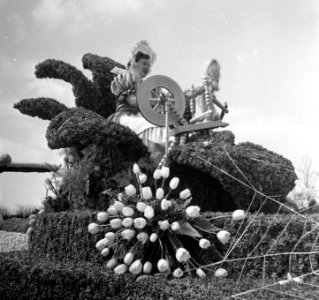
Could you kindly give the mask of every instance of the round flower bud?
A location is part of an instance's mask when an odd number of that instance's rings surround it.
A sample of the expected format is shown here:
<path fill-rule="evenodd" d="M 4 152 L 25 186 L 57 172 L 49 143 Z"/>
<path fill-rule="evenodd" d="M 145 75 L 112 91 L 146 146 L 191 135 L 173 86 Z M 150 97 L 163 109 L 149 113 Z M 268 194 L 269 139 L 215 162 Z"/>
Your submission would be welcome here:
<path fill-rule="evenodd" d="M 110 252 L 110 249 L 108 248 L 104 248 L 104 250 L 103 248 L 101 252 L 102 256 L 108 256 Z"/>
<path fill-rule="evenodd" d="M 183 271 L 179 268 L 178 268 L 174 270 L 173 275 L 174 277 L 179 278 L 183 276 Z"/>
<path fill-rule="evenodd" d="M 104 239 L 99 240 L 95 245 L 98 250 L 100 251 L 107 246 L 107 244 L 108 240 L 104 238 Z"/>
<path fill-rule="evenodd" d="M 156 169 L 153 174 L 153 178 L 156 180 L 160 179 L 162 175 L 161 170 L 162 169 Z"/>
<path fill-rule="evenodd" d="M 158 236 L 156 233 L 152 233 L 150 237 L 150 242 L 155 242 L 157 240 Z"/>
<path fill-rule="evenodd" d="M 186 215 L 191 218 L 195 218 L 200 216 L 200 207 L 196 206 L 190 206 L 186 208 Z"/>
<path fill-rule="evenodd" d="M 118 275 L 124 274 L 127 270 L 128 268 L 126 264 L 121 264 L 119 265 L 114 269 L 114 273 Z"/>
<path fill-rule="evenodd" d="M 144 263 L 143 268 L 143 272 L 147 274 L 150 274 L 152 270 L 152 263 L 148 261 Z"/>
<path fill-rule="evenodd" d="M 168 220 L 163 220 L 165 221 L 158 221 L 158 226 L 159 224 L 160 229 L 164 231 L 170 228 L 170 224 L 169 224 Z"/>
<path fill-rule="evenodd" d="M 145 218 L 150 219 L 152 219 L 154 216 L 154 210 L 151 206 L 147 206 L 144 211 L 144 214 Z"/>
<path fill-rule="evenodd" d="M 124 207 L 124 203 L 120 201 L 115 200 L 113 206 L 118 210 L 116 211 L 121 212 Z"/>
<path fill-rule="evenodd" d="M 178 248 L 176 252 L 176 259 L 180 262 L 185 262 L 189 260 L 191 256 L 190 255 L 188 251 L 184 248 Z"/>
<path fill-rule="evenodd" d="M 105 212 L 99 212 L 97 215 L 97 220 L 100 222 L 104 222 L 108 220 L 108 214 Z"/>
<path fill-rule="evenodd" d="M 156 199 L 161 200 L 164 196 L 164 192 L 163 188 L 158 188 L 156 191 Z"/>
<path fill-rule="evenodd" d="M 127 217 L 130 217 L 134 215 L 134 211 L 133 208 L 126 206 L 124 206 L 122 210 L 122 214 Z"/>
<path fill-rule="evenodd" d="M 118 212 L 118 210 L 114 207 L 116 206 L 111 205 L 108 209 L 107 211 L 109 215 L 113 215 L 112 216 L 117 214 Z"/>
<path fill-rule="evenodd" d="M 166 210 L 170 207 L 172 206 L 172 202 L 170 200 L 164 199 L 161 201 L 161 209 L 165 211 Z"/>
<path fill-rule="evenodd" d="M 235 210 L 232 215 L 232 219 L 235 221 L 239 220 L 243 220 L 246 216 L 245 212 L 242 210 Z"/>
<path fill-rule="evenodd" d="M 144 244 L 145 243 L 146 243 L 149 237 L 149 235 L 145 232 L 140 232 L 137 236 L 137 240 L 138 240 Z"/>
<path fill-rule="evenodd" d="M 118 264 L 118 260 L 115 258 L 111 258 L 106 265 L 106 267 L 110 269 L 114 269 Z"/>
<path fill-rule="evenodd" d="M 139 178 L 140 184 L 144 184 L 147 180 L 147 175 L 146 175 L 142 173 L 142 174 L 139 175 Z"/>
<path fill-rule="evenodd" d="M 88 226 L 88 230 L 91 234 L 95 234 L 99 232 L 100 228 L 99 230 L 99 225 L 96 223 L 90 223 Z"/>
<path fill-rule="evenodd" d="M 134 163 L 133 168 L 133 172 L 135 175 L 139 175 L 140 173 L 141 172 L 139 167 L 138 164 Z"/>
<path fill-rule="evenodd" d="M 228 231 L 222 230 L 218 232 L 217 235 L 218 240 L 223 244 L 225 244 L 229 242 L 230 238 L 230 233 Z"/>
<path fill-rule="evenodd" d="M 228 274 L 227 270 L 223 269 L 224 268 L 220 268 L 215 271 L 215 276 L 218 277 L 222 277 L 224 278 L 228 276 Z"/>
<path fill-rule="evenodd" d="M 164 272 L 168 270 L 169 268 L 169 264 L 167 260 L 165 259 L 160 259 L 157 264 L 157 267 L 160 272 Z"/>
<path fill-rule="evenodd" d="M 116 236 L 117 235 L 113 232 L 108 232 L 105 234 L 105 238 L 106 238 L 110 240 L 114 240 Z"/>
<path fill-rule="evenodd" d="M 123 227 L 128 227 L 132 226 L 133 222 L 133 219 L 129 217 L 127 217 L 123 219 L 122 222 Z"/>
<path fill-rule="evenodd" d="M 141 273 L 143 266 L 141 262 L 141 260 L 137 259 L 139 260 L 135 260 L 130 266 L 129 271 L 133 274 L 137 275 Z"/>
<path fill-rule="evenodd" d="M 196 271 L 196 274 L 201 278 L 207 277 L 206 276 L 206 275 L 204 271 L 200 268 L 199 267 Z"/>
<path fill-rule="evenodd" d="M 134 259 L 134 254 L 132 252 L 128 252 L 124 257 L 124 260 L 123 260 L 126 265 L 131 265 Z"/>
<path fill-rule="evenodd" d="M 142 190 L 142 195 L 143 199 L 148 200 L 152 198 L 152 191 L 150 187 L 148 185 L 147 187 L 143 187 Z"/>
<path fill-rule="evenodd" d="M 170 173 L 170 169 L 167 167 L 163 166 L 161 169 L 161 174 L 163 178 L 168 178 Z"/>
<path fill-rule="evenodd" d="M 135 195 L 136 193 L 136 189 L 134 185 L 131 184 L 125 187 L 125 191 L 126 195 L 130 197 Z"/>
<path fill-rule="evenodd" d="M 135 218 L 134 221 L 134 227 L 137 229 L 141 229 L 145 228 L 145 227 L 147 223 L 147 221 L 142 217 L 138 217 L 140 218 Z"/>
<path fill-rule="evenodd" d="M 190 197 L 191 197 L 191 193 L 189 189 L 186 189 L 182 190 L 179 194 L 179 198 L 182 199 L 186 199 Z"/>
<path fill-rule="evenodd" d="M 205 239 L 201 239 L 199 242 L 199 246 L 203 249 L 206 249 L 210 247 L 211 246 L 211 242 L 209 240 Z"/>
<path fill-rule="evenodd" d="M 137 210 L 141 212 L 145 212 L 144 211 L 147 206 L 147 204 L 143 202 L 138 202 L 136 206 Z"/>
<path fill-rule="evenodd" d="M 174 190 L 175 189 L 178 187 L 179 183 L 179 178 L 177 177 L 173 177 L 170 181 L 169 185 L 170 189 Z"/>
<path fill-rule="evenodd" d="M 180 226 L 179 222 L 176 221 L 171 224 L 171 228 L 173 231 L 177 231 L 180 230 Z"/>
<path fill-rule="evenodd" d="M 110 223 L 111 228 L 116 229 L 121 227 L 122 225 L 122 220 L 119 218 L 115 218 L 117 219 L 110 220 L 109 225 Z"/>
<path fill-rule="evenodd" d="M 122 231 L 121 234 L 123 238 L 124 239 L 128 240 L 132 239 L 135 235 L 135 231 L 130 229 L 126 229 Z"/>

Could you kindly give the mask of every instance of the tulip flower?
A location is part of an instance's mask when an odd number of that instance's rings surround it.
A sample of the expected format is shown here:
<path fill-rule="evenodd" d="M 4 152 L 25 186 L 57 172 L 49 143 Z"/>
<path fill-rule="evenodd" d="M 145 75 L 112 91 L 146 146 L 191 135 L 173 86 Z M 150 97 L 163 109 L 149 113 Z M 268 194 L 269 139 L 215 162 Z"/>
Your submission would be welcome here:
<path fill-rule="evenodd" d="M 179 194 L 179 198 L 182 199 L 186 199 L 190 197 L 191 195 L 191 193 L 189 189 L 186 189 L 182 190 Z"/>
<path fill-rule="evenodd" d="M 144 184 L 147 180 L 147 175 L 146 175 L 142 173 L 142 174 L 139 175 L 139 178 L 140 184 Z"/>
<path fill-rule="evenodd" d="M 139 167 L 138 164 L 134 163 L 133 168 L 133 172 L 135 175 L 139 175 L 140 173 L 141 172 Z"/>
<path fill-rule="evenodd" d="M 150 219 L 152 219 L 154 216 L 154 210 L 151 206 L 147 206 L 144 211 L 144 214 L 145 218 Z"/>
<path fill-rule="evenodd" d="M 116 218 L 116 219 L 111 220 L 109 223 L 111 227 L 111 228 L 116 229 L 121 227 L 122 225 L 122 220 L 120 218 Z"/>
<path fill-rule="evenodd" d="M 228 276 L 228 274 L 227 270 L 223 269 L 224 268 L 220 268 L 215 271 L 215 276 L 218 277 L 222 277 L 224 278 Z"/>
<path fill-rule="evenodd" d="M 140 218 L 135 218 L 134 221 L 134 227 L 137 229 L 141 229 L 145 228 L 145 227 L 147 223 L 147 221 L 142 217 L 138 217 Z"/>
<path fill-rule="evenodd" d="M 124 274 L 127 270 L 128 268 L 126 264 L 121 264 L 119 265 L 114 269 L 114 273 L 118 275 Z"/>
<path fill-rule="evenodd" d="M 121 237 L 122 235 L 123 239 L 129 240 L 133 238 L 135 235 L 135 230 L 130 229 L 126 229 L 121 232 Z"/>
<path fill-rule="evenodd" d="M 98 224 L 96 223 L 90 223 L 88 226 L 88 230 L 91 234 L 95 234 L 99 232 L 100 229 Z"/>
<path fill-rule="evenodd" d="M 97 215 L 97 219 L 98 221 L 103 223 L 104 222 L 108 220 L 108 214 L 105 212 L 99 212 Z"/>
<path fill-rule="evenodd" d="M 229 243 L 228 242 L 230 239 L 230 233 L 228 231 L 222 230 L 218 232 L 217 235 L 218 240 L 223 244 Z"/>
<path fill-rule="evenodd" d="M 179 178 L 177 177 L 173 177 L 170 181 L 169 185 L 170 189 L 174 190 L 175 189 L 178 187 L 179 183 Z"/>
<path fill-rule="evenodd" d="M 177 231 L 180 230 L 180 226 L 179 222 L 176 221 L 171 224 L 171 228 L 173 231 Z"/>
<path fill-rule="evenodd" d="M 107 244 L 108 240 L 104 238 L 104 239 L 99 240 L 95 245 L 98 250 L 100 251 L 107 246 Z"/>
<path fill-rule="evenodd" d="M 113 206 L 118 210 L 116 211 L 121 212 L 124 207 L 124 203 L 120 201 L 115 200 Z"/>
<path fill-rule="evenodd" d="M 104 250 L 103 248 L 101 252 L 102 256 L 108 256 L 110 252 L 110 249 L 108 248 L 104 248 Z"/>
<path fill-rule="evenodd" d="M 130 266 L 129 271 L 133 274 L 137 275 L 141 273 L 143 266 L 141 262 L 141 260 L 137 259 L 139 260 L 135 260 Z"/>
<path fill-rule="evenodd" d="M 156 198 L 157 200 L 161 200 L 164 196 L 164 192 L 163 188 L 158 188 L 156 191 Z"/>
<path fill-rule="evenodd" d="M 235 210 L 232 215 L 232 219 L 235 221 L 239 220 L 243 220 L 246 216 L 245 212 L 242 210 Z"/>
<path fill-rule="evenodd" d="M 131 252 L 129 252 L 125 255 L 123 260 L 126 265 L 131 265 L 134 259 L 134 254 Z"/>
<path fill-rule="evenodd" d="M 140 232 L 137 236 L 137 240 L 138 240 L 144 244 L 146 243 L 149 237 L 149 235 L 145 232 Z"/>
<path fill-rule="evenodd" d="M 117 214 L 118 212 L 118 211 L 115 206 L 111 205 L 108 209 L 108 211 L 107 209 L 108 214 L 113 216 Z"/>
<path fill-rule="evenodd" d="M 130 217 L 134 215 L 134 211 L 133 208 L 126 206 L 124 206 L 122 210 L 122 214 L 127 217 Z"/>
<path fill-rule="evenodd" d="M 144 263 L 143 268 L 143 272 L 147 274 L 150 274 L 152 270 L 152 263 L 148 261 Z"/>
<path fill-rule="evenodd" d="M 176 252 L 176 259 L 180 262 L 185 262 L 189 260 L 191 256 L 190 255 L 188 251 L 184 248 L 178 248 Z"/>
<path fill-rule="evenodd" d="M 116 236 L 117 235 L 113 232 L 108 232 L 105 234 L 105 238 L 106 238 L 110 240 L 114 240 Z"/>
<path fill-rule="evenodd" d="M 158 269 L 160 272 L 164 272 L 168 270 L 169 268 L 169 264 L 167 260 L 165 259 L 160 259 L 157 264 Z"/>
<path fill-rule="evenodd" d="M 146 207 L 147 207 L 147 204 L 143 202 L 138 202 L 136 206 L 137 210 L 141 212 L 144 212 Z"/>
<path fill-rule="evenodd" d="M 199 246 L 203 249 L 206 249 L 210 247 L 211 246 L 211 242 L 209 240 L 205 239 L 201 239 L 199 242 Z"/>
<path fill-rule="evenodd" d="M 150 242 L 155 242 L 157 240 L 158 236 L 156 233 L 152 233 L 150 237 Z"/>
<path fill-rule="evenodd" d="M 133 219 L 131 217 L 127 217 L 123 219 L 122 222 L 123 227 L 128 227 L 132 226 L 133 222 Z"/>
<path fill-rule="evenodd" d="M 188 207 L 187 207 L 185 211 L 187 216 L 191 218 L 195 218 L 200 216 L 200 207 L 196 206 L 190 206 Z"/>
<path fill-rule="evenodd" d="M 165 221 L 158 221 L 158 226 L 159 224 L 160 229 L 164 231 L 170 228 L 170 224 L 169 224 L 168 220 L 163 220 Z"/>
<path fill-rule="evenodd" d="M 106 265 L 106 267 L 110 269 L 114 269 L 118 264 L 118 260 L 115 258 L 111 258 Z"/>
<path fill-rule="evenodd" d="M 152 191 L 150 187 L 148 185 L 147 187 L 143 187 L 142 190 L 142 195 L 143 199 L 148 200 L 152 198 Z"/>
<path fill-rule="evenodd" d="M 173 275 L 174 277 L 179 278 L 183 276 L 183 271 L 179 268 L 178 268 L 174 270 Z"/>
<path fill-rule="evenodd" d="M 172 206 L 172 202 L 170 200 L 164 199 L 161 201 L 161 209 L 165 211 L 166 210 L 170 207 Z"/>
<path fill-rule="evenodd" d="M 206 276 L 206 275 L 204 271 L 200 268 L 199 267 L 196 271 L 196 274 L 201 278 L 207 277 Z"/>
<path fill-rule="evenodd" d="M 131 184 L 125 187 L 125 191 L 126 195 L 130 197 L 135 195 L 136 193 L 136 189 L 134 185 Z"/>
<path fill-rule="evenodd" d="M 170 173 L 170 169 L 167 167 L 163 166 L 161 169 L 161 174 L 163 178 L 168 178 Z"/>
<path fill-rule="evenodd" d="M 162 173 L 160 169 L 156 169 L 153 174 L 153 178 L 156 180 L 160 179 L 162 175 Z"/>

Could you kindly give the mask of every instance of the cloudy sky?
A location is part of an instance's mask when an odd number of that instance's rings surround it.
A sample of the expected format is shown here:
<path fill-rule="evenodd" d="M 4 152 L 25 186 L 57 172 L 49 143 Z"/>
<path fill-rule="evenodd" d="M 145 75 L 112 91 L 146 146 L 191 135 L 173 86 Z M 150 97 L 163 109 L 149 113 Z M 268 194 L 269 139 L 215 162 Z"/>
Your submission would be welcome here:
<path fill-rule="evenodd" d="M 46 162 L 59 164 L 62 160 L 57 151 L 50 150 L 46 144 L 45 133 L 48 122 L 23 115 L 12 108 L 13 104 L 24 98 L 53 97 L 70 107 L 75 106 L 70 84 L 50 79 L 35 79 L 34 66 L 41 61 L 51 58 L 63 60 L 82 70 L 81 59 L 84 54 L 91 53 L 110 57 L 125 64 L 135 43 L 146 38 L 158 55 L 152 74 L 161 74 L 171 77 L 184 89 L 201 84 L 200 76 L 203 63 L 211 58 L 217 58 L 222 67 L 221 88 L 217 95 L 219 100 L 228 102 L 230 112 L 225 118 L 236 137 L 236 142 L 251 141 L 283 155 L 292 161 L 296 167 L 300 166 L 302 155 L 312 157 L 314 169 L 319 170 L 318 139 L 319 88 L 319 1 L 287 0 L 166 0 L 17 0 L 0 0 L 0 154 L 9 153 L 15 162 Z M 45 194 L 43 180 L 50 174 L 1 173 L 0 178 L 0 206 L 14 208 L 20 205 L 38 205 Z M 82 71 L 89 77 L 89 71 Z"/>

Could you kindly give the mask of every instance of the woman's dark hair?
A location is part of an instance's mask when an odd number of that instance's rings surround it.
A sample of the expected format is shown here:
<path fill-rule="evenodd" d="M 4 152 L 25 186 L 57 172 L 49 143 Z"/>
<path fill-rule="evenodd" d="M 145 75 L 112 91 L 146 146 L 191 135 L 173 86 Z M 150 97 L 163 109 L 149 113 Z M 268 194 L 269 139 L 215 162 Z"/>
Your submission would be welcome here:
<path fill-rule="evenodd" d="M 150 56 L 141 52 L 137 52 L 137 54 L 135 56 L 135 62 L 137 62 L 141 59 L 150 59 Z M 127 65 L 127 69 L 129 69 L 131 66 L 131 62 L 129 61 Z"/>

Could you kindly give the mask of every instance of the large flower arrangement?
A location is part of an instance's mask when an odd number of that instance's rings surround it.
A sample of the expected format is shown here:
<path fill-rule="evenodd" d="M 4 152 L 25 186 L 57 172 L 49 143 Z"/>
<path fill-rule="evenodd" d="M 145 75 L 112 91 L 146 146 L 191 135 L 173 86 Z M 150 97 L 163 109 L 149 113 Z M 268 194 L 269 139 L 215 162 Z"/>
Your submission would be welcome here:
<path fill-rule="evenodd" d="M 201 258 L 208 257 L 204 254 L 214 247 L 214 241 L 224 244 L 228 243 L 230 236 L 230 232 L 214 227 L 200 212 L 200 207 L 191 204 L 191 193 L 189 189 L 185 189 L 180 192 L 178 198 L 171 198 L 172 191 L 176 190 L 179 184 L 179 178 L 174 177 L 165 185 L 170 173 L 169 168 L 164 166 L 160 169 L 156 169 L 153 175 L 154 179 L 155 191 L 154 196 L 152 189 L 146 185 L 147 176 L 142 173 L 138 165 L 134 164 L 133 169 L 138 185 L 137 189 L 133 184 L 126 185 L 124 193 L 120 193 L 117 199 L 113 200 L 106 212 L 98 212 L 97 217 L 97 223 L 90 223 L 87 230 L 92 234 L 96 234 L 102 231 L 105 232 L 105 237 L 97 242 L 95 246 L 100 251 L 102 255 L 109 258 L 106 266 L 118 274 L 129 272 L 136 275 L 167 272 L 178 278 L 193 271 L 200 277 L 206 277 L 206 269 Z M 220 268 L 215 271 L 215 276 L 227 276 L 227 271 Z M 238 219 L 245 216 L 239 211 Z"/>

